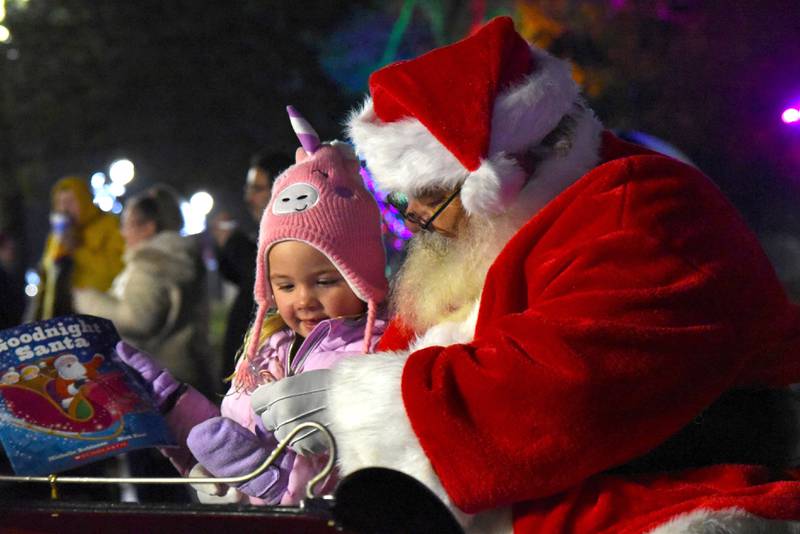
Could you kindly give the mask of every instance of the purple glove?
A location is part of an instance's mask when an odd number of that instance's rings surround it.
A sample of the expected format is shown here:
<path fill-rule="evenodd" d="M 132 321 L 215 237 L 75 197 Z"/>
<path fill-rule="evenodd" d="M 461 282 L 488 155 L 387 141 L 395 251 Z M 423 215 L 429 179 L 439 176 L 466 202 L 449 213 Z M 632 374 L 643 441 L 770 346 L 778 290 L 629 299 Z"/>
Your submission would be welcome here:
<path fill-rule="evenodd" d="M 205 469 L 216 477 L 229 477 L 240 476 L 251 472 L 263 463 L 271 452 L 257 436 L 235 421 L 225 417 L 214 417 L 199 424 L 191 430 L 187 439 L 187 444 L 194 456 Z M 288 484 L 288 476 L 294 462 L 295 453 L 288 451 L 282 455 L 277 465 L 272 465 L 256 477 L 236 487 L 241 491 L 248 495 L 266 500 L 270 504 L 277 504 Z"/>
<path fill-rule="evenodd" d="M 149 355 L 121 340 L 116 346 L 116 350 L 122 361 L 139 374 L 151 393 L 158 409 L 163 413 L 168 412 L 174 405 L 180 395 L 185 389 L 185 385 L 178 381 L 162 366 Z"/>

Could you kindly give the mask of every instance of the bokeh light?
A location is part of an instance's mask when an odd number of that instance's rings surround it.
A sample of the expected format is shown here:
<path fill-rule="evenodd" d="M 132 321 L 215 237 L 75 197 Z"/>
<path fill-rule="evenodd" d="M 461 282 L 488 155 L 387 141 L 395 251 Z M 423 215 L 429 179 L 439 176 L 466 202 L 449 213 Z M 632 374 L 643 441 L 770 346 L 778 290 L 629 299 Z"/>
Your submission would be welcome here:
<path fill-rule="evenodd" d="M 204 191 L 200 191 L 193 194 L 189 200 L 191 208 L 204 216 L 208 214 L 212 210 L 214 203 L 213 197 L 208 193 Z"/>
<path fill-rule="evenodd" d="M 115 200 L 113 196 L 107 194 L 103 194 L 95 197 L 95 202 L 100 209 L 105 212 L 109 212 L 113 208 Z"/>
<path fill-rule="evenodd" d="M 25 294 L 29 297 L 35 297 L 38 293 L 38 287 L 41 282 L 41 279 L 38 273 L 35 269 L 28 269 L 25 274 Z"/>
<path fill-rule="evenodd" d="M 126 191 L 125 186 L 118 182 L 113 182 L 109 184 L 107 189 L 110 194 L 115 197 L 120 197 L 124 195 Z"/>
<path fill-rule="evenodd" d="M 184 226 L 181 232 L 185 235 L 196 235 L 206 230 L 206 218 L 213 208 L 214 200 L 210 194 L 204 191 L 200 191 L 193 194 L 188 202 L 184 201 L 180 205 L 184 220 Z"/>
<path fill-rule="evenodd" d="M 112 163 L 109 168 L 109 174 L 111 181 L 123 185 L 127 184 L 135 177 L 135 169 L 133 163 L 127 159 L 120 159 Z"/>
<path fill-rule="evenodd" d="M 91 186 L 95 189 L 100 189 L 105 185 L 106 181 L 106 175 L 101 172 L 97 172 L 92 175 L 90 180 L 91 182 Z"/>

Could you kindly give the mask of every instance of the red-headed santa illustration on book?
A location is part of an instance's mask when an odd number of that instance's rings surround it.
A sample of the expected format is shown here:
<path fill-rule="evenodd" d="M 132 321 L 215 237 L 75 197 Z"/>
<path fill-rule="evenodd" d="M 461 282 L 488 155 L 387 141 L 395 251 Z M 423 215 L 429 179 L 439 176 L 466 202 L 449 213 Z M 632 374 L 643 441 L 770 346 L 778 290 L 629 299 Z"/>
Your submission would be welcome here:
<path fill-rule="evenodd" d="M 460 42 L 381 69 L 370 77 L 370 96 L 349 119 L 349 133 L 380 187 L 406 195 L 405 217 L 414 234 L 405 263 L 393 285 L 393 323 L 381 343 L 382 353 L 349 358 L 330 370 L 291 378 L 263 388 L 256 411 L 327 389 L 323 404 L 310 418 L 328 423 L 337 441 L 343 474 L 369 466 L 390 467 L 419 479 L 446 503 L 468 532 L 541 533 L 800 532 L 800 482 L 788 467 L 721 463 L 645 473 L 618 469 L 660 446 L 728 392 L 751 388 L 782 388 L 800 380 L 800 313 L 789 301 L 753 234 L 714 184 L 694 167 L 621 141 L 605 130 L 580 96 L 568 64 L 524 42 L 508 18 L 498 18 Z"/>

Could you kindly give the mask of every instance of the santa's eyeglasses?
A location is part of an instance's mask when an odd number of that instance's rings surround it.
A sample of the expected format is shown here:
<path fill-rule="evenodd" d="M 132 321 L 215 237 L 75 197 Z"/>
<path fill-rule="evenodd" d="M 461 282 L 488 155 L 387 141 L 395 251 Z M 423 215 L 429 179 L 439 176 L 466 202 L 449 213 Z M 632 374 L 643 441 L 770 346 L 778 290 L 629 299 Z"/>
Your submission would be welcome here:
<path fill-rule="evenodd" d="M 409 199 L 407 195 L 403 193 L 395 192 L 390 193 L 386 199 L 387 203 L 395 208 L 403 219 L 412 223 L 425 231 L 429 230 L 434 221 L 452 202 L 459 194 L 462 186 L 458 186 L 451 194 L 436 207 L 432 215 L 426 220 L 422 218 L 412 211 L 408 211 Z"/>

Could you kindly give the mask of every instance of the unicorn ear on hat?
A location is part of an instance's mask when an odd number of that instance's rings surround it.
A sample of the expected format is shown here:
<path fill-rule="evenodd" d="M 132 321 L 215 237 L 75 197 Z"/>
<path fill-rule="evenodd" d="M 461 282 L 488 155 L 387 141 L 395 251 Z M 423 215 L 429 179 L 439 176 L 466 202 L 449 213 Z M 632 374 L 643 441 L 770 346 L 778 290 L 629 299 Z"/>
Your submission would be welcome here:
<path fill-rule="evenodd" d="M 301 147 L 298 147 L 295 153 L 295 162 L 299 164 L 311 158 L 322 146 L 329 146 L 334 148 L 338 151 L 349 171 L 352 173 L 358 174 L 360 166 L 358 159 L 354 151 L 350 145 L 335 140 L 329 143 L 322 144 L 317 133 L 307 120 L 303 117 L 297 109 L 290 105 L 286 107 L 292 127 L 301 143 Z"/>
<path fill-rule="evenodd" d="M 288 105 L 286 109 L 290 118 L 291 125 L 297 136 L 301 144 L 303 150 L 307 156 L 313 155 L 321 145 L 320 139 L 317 133 L 307 120 L 292 106 Z M 299 157 L 299 150 L 295 157 Z M 298 158 L 298 162 L 302 161 Z"/>

